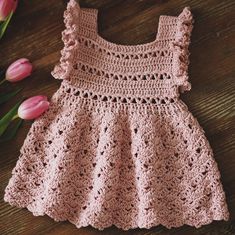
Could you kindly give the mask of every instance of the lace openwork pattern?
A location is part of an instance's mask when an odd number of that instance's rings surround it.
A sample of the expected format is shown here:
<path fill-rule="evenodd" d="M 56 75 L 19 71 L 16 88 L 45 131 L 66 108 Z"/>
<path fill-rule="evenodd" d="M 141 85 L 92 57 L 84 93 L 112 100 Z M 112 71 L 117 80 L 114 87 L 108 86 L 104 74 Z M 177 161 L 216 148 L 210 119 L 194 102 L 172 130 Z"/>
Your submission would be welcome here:
<path fill-rule="evenodd" d="M 216 220 L 229 220 L 229 214 L 217 164 L 214 159 L 213 152 L 201 126 L 185 105 L 179 98 L 179 93 L 191 89 L 188 79 L 188 49 L 193 20 L 189 7 L 183 9 L 179 16 L 160 16 L 157 37 L 153 42 L 137 45 L 120 45 L 109 42 L 99 35 L 97 29 L 97 10 L 81 8 L 76 1 L 70 0 L 64 13 L 65 29 L 62 34 L 64 45 L 59 62 L 52 72 L 54 77 L 62 80 L 61 86 L 51 98 L 51 106 L 41 117 L 34 121 L 21 149 L 18 161 L 12 172 L 12 176 L 5 190 L 4 200 L 15 206 L 25 207 L 36 216 L 47 215 L 58 221 L 68 220 L 79 228 L 90 225 L 101 230 L 112 225 L 125 230 L 138 227 L 149 228 L 161 224 L 169 228 L 186 224 L 198 227 Z"/>
<path fill-rule="evenodd" d="M 106 86 L 107 92 L 114 96 L 117 94 L 128 95 L 127 89 L 138 90 L 146 89 L 146 95 L 148 95 L 148 90 L 155 89 L 155 96 L 162 95 L 164 89 L 169 97 L 169 91 L 171 95 L 177 97 L 179 92 L 183 92 L 191 89 L 191 85 L 188 80 L 188 75 L 189 53 L 188 48 L 190 41 L 190 37 L 193 25 L 193 19 L 190 11 L 187 6 L 178 17 L 162 15 L 159 19 L 158 31 L 155 40 L 149 43 L 136 45 L 121 45 L 110 42 L 99 36 L 97 24 L 98 9 L 81 8 L 75 1 L 70 1 L 67 11 L 65 11 L 65 23 L 66 27 L 62 34 L 62 38 L 65 45 L 61 52 L 60 63 L 57 64 L 52 72 L 53 76 L 58 79 L 68 80 L 75 85 L 79 82 L 79 87 L 87 86 L 91 83 L 96 83 L 97 89 L 93 92 L 100 93 L 99 88 Z M 117 82 L 122 85 L 122 90 L 117 86 Z M 142 96 L 137 92 L 136 96 Z"/>

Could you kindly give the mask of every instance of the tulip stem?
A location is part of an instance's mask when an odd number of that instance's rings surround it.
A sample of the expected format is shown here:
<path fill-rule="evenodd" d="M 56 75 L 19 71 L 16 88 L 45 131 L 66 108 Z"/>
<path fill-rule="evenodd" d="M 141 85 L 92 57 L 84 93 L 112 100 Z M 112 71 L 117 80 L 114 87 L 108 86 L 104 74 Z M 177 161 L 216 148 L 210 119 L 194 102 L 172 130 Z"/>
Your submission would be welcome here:
<path fill-rule="evenodd" d="M 19 117 L 17 113 L 15 116 L 13 116 L 12 120 L 10 121 L 12 121 Z"/>
<path fill-rule="evenodd" d="M 8 24 L 9 24 L 13 14 L 13 11 L 11 11 L 11 13 L 7 16 L 6 20 L 1 23 L 0 26 L 0 40 L 2 38 L 8 26 Z"/>
<path fill-rule="evenodd" d="M 2 79 L 4 80 L 0 81 L 0 85 L 4 83 L 6 80 L 7 79 Z"/>

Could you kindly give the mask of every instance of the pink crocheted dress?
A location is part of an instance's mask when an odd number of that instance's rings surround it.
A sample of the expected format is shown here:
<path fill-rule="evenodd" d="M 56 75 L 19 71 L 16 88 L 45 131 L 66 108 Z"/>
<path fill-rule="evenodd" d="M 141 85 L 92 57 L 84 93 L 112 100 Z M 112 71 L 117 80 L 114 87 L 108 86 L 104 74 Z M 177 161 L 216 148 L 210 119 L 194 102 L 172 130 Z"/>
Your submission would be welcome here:
<path fill-rule="evenodd" d="M 229 220 L 229 214 L 217 164 L 214 159 L 213 152 L 205 136 L 205 132 L 180 98 L 180 93 L 190 90 L 191 86 L 188 80 L 189 46 L 193 22 L 193 18 L 188 6 L 177 16 L 161 15 L 155 40 L 148 43 L 136 45 L 121 45 L 106 40 L 99 35 L 97 24 L 98 9 L 81 8 L 75 0 L 70 0 L 64 15 L 66 27 L 62 35 L 64 45 L 59 63 L 54 68 L 51 75 L 62 80 L 60 87 L 51 98 L 51 106 L 41 117 L 34 121 L 21 149 L 19 158 L 5 192 L 4 200 L 17 207 L 25 207 L 36 216 L 46 214 L 57 221 L 68 220 L 79 228 L 90 225 L 101 230 L 112 225 L 125 230 L 133 228 L 149 228 L 161 224 L 168 228 L 181 226 L 185 224 L 198 227 L 216 220 Z"/>

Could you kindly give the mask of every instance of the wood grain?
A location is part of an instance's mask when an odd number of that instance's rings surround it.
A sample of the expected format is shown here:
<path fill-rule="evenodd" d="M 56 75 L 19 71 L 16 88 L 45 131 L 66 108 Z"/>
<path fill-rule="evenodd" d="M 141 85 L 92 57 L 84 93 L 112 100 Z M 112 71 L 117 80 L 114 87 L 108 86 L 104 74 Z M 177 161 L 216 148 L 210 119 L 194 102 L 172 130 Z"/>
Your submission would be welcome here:
<path fill-rule="evenodd" d="M 220 170 L 229 208 L 231 215 L 231 220 L 227 222 L 215 222 L 197 229 L 187 226 L 176 229 L 168 230 L 162 226 L 158 226 L 149 230 L 143 229 L 137 229 L 126 231 L 120 230 L 113 226 L 101 232 L 91 227 L 76 229 L 74 225 L 67 222 L 55 222 L 47 216 L 35 217 L 25 209 L 14 208 L 3 202 L 3 193 L 17 160 L 20 149 L 32 122 L 24 122 L 15 139 L 0 145 L 0 164 L 1 168 L 0 175 L 1 184 L 0 218 L 0 234 L 45 234 L 52 235 L 56 234 L 109 235 L 158 235 L 166 235 L 170 234 L 181 235 L 210 235 L 216 235 L 235 234 L 235 162 L 234 153 L 235 139 L 234 135 L 235 131 L 234 124 L 235 80 L 235 2 L 231 0 L 177 0 L 173 1 L 139 0 L 81 0 L 79 4 L 83 7 L 99 8 L 98 21 L 100 35 L 110 41 L 122 44 L 139 44 L 149 42 L 154 39 L 160 14 L 178 15 L 185 6 L 190 6 L 194 16 L 195 22 L 192 37 L 189 74 L 192 85 L 192 91 L 182 94 L 182 98 L 204 129 L 207 137 L 212 147 Z M 0 116 L 11 108 L 21 96 L 27 97 L 39 94 L 43 94 L 49 97 L 59 88 L 60 81 L 52 78 L 50 72 L 59 59 L 62 47 L 61 32 L 64 28 L 63 19 L 63 12 L 66 6 L 66 1 L 51 0 L 45 1 L 36 0 L 32 1 L 21 0 L 18 8 L 4 38 L 0 42 L 0 67 L 3 68 L 16 59 L 22 57 L 27 57 L 33 62 L 35 70 L 31 77 L 17 84 L 6 84 L 0 87 L 0 93 L 18 87 L 23 87 L 23 91 L 0 109 Z"/>

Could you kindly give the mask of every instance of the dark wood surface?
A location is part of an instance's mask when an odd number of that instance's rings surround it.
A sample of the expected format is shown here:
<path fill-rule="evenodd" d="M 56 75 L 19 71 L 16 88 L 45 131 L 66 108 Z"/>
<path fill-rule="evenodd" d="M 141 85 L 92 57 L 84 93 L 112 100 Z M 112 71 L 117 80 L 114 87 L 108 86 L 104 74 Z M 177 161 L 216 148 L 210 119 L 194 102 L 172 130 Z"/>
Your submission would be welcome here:
<path fill-rule="evenodd" d="M 143 229 L 130 230 L 125 232 L 113 226 L 101 232 L 91 227 L 76 229 L 74 225 L 67 222 L 55 222 L 47 216 L 35 217 L 25 209 L 18 209 L 3 202 L 3 193 L 17 160 L 20 148 L 24 140 L 32 122 L 24 122 L 15 139 L 0 145 L 0 175 L 1 185 L 0 191 L 1 198 L 0 205 L 0 234 L 71 234 L 94 235 L 102 234 L 107 235 L 125 234 L 148 235 L 165 235 L 169 234 L 182 235 L 210 234 L 215 235 L 235 234 L 235 153 L 234 149 L 235 143 L 234 138 L 235 64 L 235 1 L 231 0 L 174 0 L 169 1 L 143 0 L 80 0 L 81 7 L 93 7 L 99 9 L 98 23 L 100 35 L 112 42 L 123 44 L 139 44 L 152 41 L 156 33 L 159 14 L 178 15 L 185 6 L 190 6 L 194 16 L 195 22 L 192 37 L 189 74 L 192 85 L 192 91 L 182 94 L 182 98 L 204 129 L 207 137 L 213 149 L 222 177 L 222 182 L 226 193 L 231 219 L 227 222 L 215 222 L 197 229 L 187 226 L 176 229 L 168 230 L 162 226 L 158 226 L 149 230 Z M 35 69 L 31 77 L 17 84 L 6 84 L 0 87 L 0 93 L 14 88 L 23 87 L 23 91 L 0 109 L 1 116 L 12 107 L 21 96 L 28 96 L 43 94 L 49 97 L 59 88 L 60 81 L 52 78 L 50 72 L 59 59 L 62 46 L 61 32 L 64 28 L 63 19 L 63 12 L 66 6 L 66 1 L 51 0 L 45 1 L 36 0 L 32 1 L 26 0 L 21 0 L 17 11 L 5 36 L 0 42 L 0 67 L 5 67 L 17 58 L 26 57 L 32 61 Z"/>

